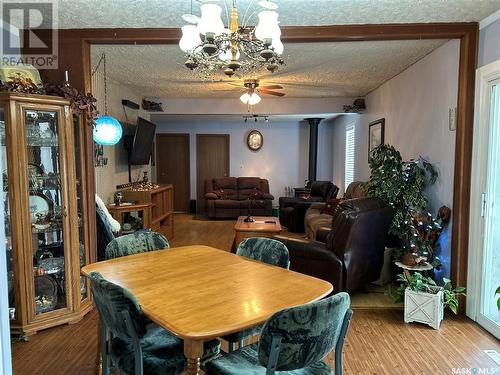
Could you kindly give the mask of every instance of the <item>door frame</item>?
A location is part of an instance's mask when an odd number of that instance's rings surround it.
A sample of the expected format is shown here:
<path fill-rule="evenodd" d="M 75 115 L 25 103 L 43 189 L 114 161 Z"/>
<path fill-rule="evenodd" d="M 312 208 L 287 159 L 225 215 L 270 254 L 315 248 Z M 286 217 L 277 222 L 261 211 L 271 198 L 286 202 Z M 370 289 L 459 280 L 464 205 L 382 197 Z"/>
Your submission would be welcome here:
<path fill-rule="evenodd" d="M 469 231 L 469 218 L 472 144 L 473 140 L 474 99 L 474 88 L 479 36 L 479 25 L 476 21 L 455 23 L 374 24 L 360 25 L 292 26 L 282 27 L 282 39 L 284 43 L 335 42 L 397 40 L 444 39 L 460 39 L 458 86 L 458 95 L 455 144 L 456 148 L 455 154 L 453 200 L 451 266 L 451 278 L 454 283 L 467 286 L 467 266 Z M 177 28 L 158 28 L 154 29 L 134 28 L 108 29 L 73 29 L 59 30 L 58 35 L 60 47 L 58 53 L 59 69 L 40 70 L 47 80 L 53 82 L 63 82 L 64 70 L 70 71 L 72 85 L 83 92 L 91 92 L 91 44 L 177 44 L 181 36 L 181 30 Z M 92 127 L 88 125 L 86 134 L 88 139 L 87 158 L 91 161 L 93 156 Z M 94 166 L 89 162 L 88 175 L 89 181 L 94 181 Z M 93 205 L 93 191 L 89 191 L 89 204 Z M 464 303 L 460 303 L 459 311 L 463 312 Z M 90 224 L 95 223 L 95 217 L 91 217 Z M 43 30 L 49 35 L 52 30 Z"/>
<path fill-rule="evenodd" d="M 155 168 L 156 180 L 158 180 L 159 161 L 158 154 L 159 154 L 158 139 L 164 136 L 179 136 L 187 138 L 188 149 L 187 156 L 188 173 L 187 174 L 187 214 L 190 210 L 191 190 L 191 141 L 189 133 L 157 133 L 155 139 Z"/>
<path fill-rule="evenodd" d="M 478 323 L 495 336 L 500 339 L 499 329 L 481 314 L 481 298 L 483 291 L 482 275 L 483 275 L 485 221 L 482 214 L 486 208 L 482 194 L 486 192 L 487 186 L 487 171 L 484 167 L 488 162 L 489 156 L 491 96 L 491 88 L 494 82 L 500 82 L 500 59 L 477 70 L 476 75 L 476 90 L 473 150 L 472 154 L 471 189 L 470 210 L 469 249 L 477 248 L 476 253 L 468 258 L 468 284 L 466 315 Z"/>
<path fill-rule="evenodd" d="M 200 137 L 223 137 L 226 139 L 226 143 L 228 151 L 228 156 L 227 163 L 226 167 L 228 175 L 230 174 L 230 162 L 231 156 L 230 158 L 231 153 L 230 144 L 230 134 L 220 134 L 216 133 L 206 134 L 202 133 L 200 134 L 196 134 L 196 204 L 197 210 L 196 208 L 197 213 L 204 212 L 206 210 L 200 210 L 201 206 L 201 202 L 198 202 L 199 171 L 199 147 Z"/>

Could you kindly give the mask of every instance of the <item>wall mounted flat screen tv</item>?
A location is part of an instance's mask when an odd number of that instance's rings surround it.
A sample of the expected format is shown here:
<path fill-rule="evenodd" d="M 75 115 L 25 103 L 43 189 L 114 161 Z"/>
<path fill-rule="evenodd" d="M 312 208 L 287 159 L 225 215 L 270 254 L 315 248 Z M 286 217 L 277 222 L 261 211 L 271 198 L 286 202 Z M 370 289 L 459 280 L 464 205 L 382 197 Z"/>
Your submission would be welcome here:
<path fill-rule="evenodd" d="M 149 164 L 152 151 L 154 138 L 155 134 L 156 126 L 155 124 L 140 117 L 138 117 L 132 148 L 131 155 L 130 163 L 133 165 L 144 165 Z"/>

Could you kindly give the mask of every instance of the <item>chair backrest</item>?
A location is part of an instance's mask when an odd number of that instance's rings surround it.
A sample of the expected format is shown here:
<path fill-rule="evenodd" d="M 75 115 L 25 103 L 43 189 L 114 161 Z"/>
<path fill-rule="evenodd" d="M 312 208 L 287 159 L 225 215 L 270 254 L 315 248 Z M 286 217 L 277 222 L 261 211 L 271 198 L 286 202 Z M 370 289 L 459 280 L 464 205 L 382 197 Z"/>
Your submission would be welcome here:
<path fill-rule="evenodd" d="M 111 241 L 106 248 L 105 253 L 105 259 L 112 259 L 124 256 L 163 249 L 169 249 L 169 243 L 166 237 L 160 234 L 152 231 L 144 232 L 139 231 L 134 233 L 118 237 Z"/>
<path fill-rule="evenodd" d="M 251 238 L 247 238 L 242 241 L 238 247 L 236 254 L 245 257 L 263 262 L 269 264 L 278 266 L 284 268 L 289 269 L 290 262 L 289 259 L 289 252 L 286 246 L 282 242 L 269 238 L 253 237 Z"/>
<path fill-rule="evenodd" d="M 133 339 L 135 334 L 139 336 L 144 335 L 146 324 L 141 307 L 136 299 L 128 290 L 117 285 L 107 280 L 99 272 L 92 272 L 90 275 L 90 282 L 94 303 L 97 309 L 102 323 L 111 331 L 113 335 L 125 339 Z M 124 316 L 127 312 L 130 316 L 135 332 L 131 332 L 130 327 L 126 324 Z"/>
<path fill-rule="evenodd" d="M 354 199 L 367 197 L 366 196 L 364 192 L 361 187 L 363 183 L 362 181 L 354 181 L 349 184 L 349 185 L 346 190 L 344 196 L 345 199 Z"/>
<path fill-rule="evenodd" d="M 336 254 L 345 266 L 345 271 L 343 275 L 343 285 L 335 286 L 340 290 L 350 292 L 363 285 L 378 278 L 384 262 L 384 252 L 388 230 L 394 214 L 393 209 L 380 198 L 360 198 L 342 201 L 336 208 L 332 217 L 332 229 L 327 238 L 327 247 Z"/>
<path fill-rule="evenodd" d="M 311 183 L 310 190 L 310 196 L 315 197 L 321 197 L 323 201 L 327 200 L 329 198 L 329 194 L 333 186 L 333 183 L 329 181 L 315 181 Z"/>
<path fill-rule="evenodd" d="M 115 238 L 106 218 L 104 213 L 100 207 L 96 203 L 96 234 L 97 256 L 99 261 L 105 259 L 105 250 L 108 244 Z"/>
<path fill-rule="evenodd" d="M 303 305 L 282 310 L 276 313 L 268 319 L 263 328 L 259 344 L 258 357 L 260 364 L 275 371 L 290 371 L 307 367 L 321 360 L 335 348 L 339 339 L 343 340 L 347 329 L 343 322 L 346 315 L 350 320 L 350 296 L 346 293 L 342 292 L 325 299 Z"/>

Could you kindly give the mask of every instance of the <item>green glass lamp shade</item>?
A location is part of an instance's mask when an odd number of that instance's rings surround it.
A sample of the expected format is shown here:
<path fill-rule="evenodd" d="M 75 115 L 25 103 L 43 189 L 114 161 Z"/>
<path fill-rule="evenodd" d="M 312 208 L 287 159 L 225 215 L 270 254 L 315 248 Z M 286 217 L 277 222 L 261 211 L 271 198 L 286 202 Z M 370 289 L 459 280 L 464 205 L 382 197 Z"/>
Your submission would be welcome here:
<path fill-rule="evenodd" d="M 121 139 L 122 135 L 122 127 L 118 120 L 117 121 L 114 117 L 105 115 L 106 116 L 101 116 L 95 121 L 95 125 L 93 131 L 93 139 L 97 144 L 104 145 L 115 145 Z"/>

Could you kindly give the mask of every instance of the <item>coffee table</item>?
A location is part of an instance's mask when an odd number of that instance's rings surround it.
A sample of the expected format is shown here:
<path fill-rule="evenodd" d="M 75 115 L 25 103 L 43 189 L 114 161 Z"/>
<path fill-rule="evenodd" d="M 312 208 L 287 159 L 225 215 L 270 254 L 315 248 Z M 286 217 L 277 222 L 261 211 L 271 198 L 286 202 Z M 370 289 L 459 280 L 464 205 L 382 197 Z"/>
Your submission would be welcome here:
<path fill-rule="evenodd" d="M 243 239 L 251 237 L 271 237 L 280 234 L 282 230 L 280 223 L 279 218 L 275 217 L 253 216 L 254 222 L 245 222 L 246 216 L 239 216 L 234 228 L 235 230 L 235 239 L 233 243 L 233 253 Z"/>

